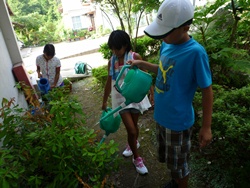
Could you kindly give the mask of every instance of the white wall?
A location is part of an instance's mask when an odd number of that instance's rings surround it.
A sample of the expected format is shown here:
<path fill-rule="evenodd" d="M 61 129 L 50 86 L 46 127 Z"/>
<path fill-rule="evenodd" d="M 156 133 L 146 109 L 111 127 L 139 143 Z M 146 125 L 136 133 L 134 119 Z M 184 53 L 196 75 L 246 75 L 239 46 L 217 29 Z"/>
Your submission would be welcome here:
<path fill-rule="evenodd" d="M 80 16 L 81 21 L 82 29 L 86 29 L 90 27 L 88 26 L 91 26 L 91 22 L 89 18 L 88 17 L 83 14 L 85 14 L 87 10 L 86 9 L 85 11 L 86 7 L 82 6 L 79 0 L 62 0 L 63 12 L 63 14 L 62 14 L 65 27 L 68 29 L 73 29 L 72 17 L 76 16 Z"/>
<path fill-rule="evenodd" d="M 26 101 L 23 93 L 18 91 L 16 87 L 14 87 L 16 82 L 13 74 L 12 69 L 13 65 L 22 62 L 22 60 L 15 36 L 13 28 L 11 23 L 10 20 L 7 9 L 4 1 L 0 0 L 0 14 L 1 12 L 0 21 L 0 109 L 1 107 L 1 103 L 3 98 L 10 100 L 11 98 L 15 98 L 15 103 L 20 105 L 19 106 L 23 108 L 27 108 L 27 103 Z"/>
<path fill-rule="evenodd" d="M 12 71 L 12 67 L 13 67 L 10 56 L 7 49 L 2 33 L 1 28 L 0 31 L 0 105 L 1 103 L 3 98 L 5 98 L 9 100 L 14 97 L 17 105 L 17 103 L 24 107 L 27 107 L 27 105 L 23 94 L 20 92 L 14 87 L 16 82 L 15 81 Z"/>
<path fill-rule="evenodd" d="M 98 27 L 102 26 L 104 30 L 105 29 L 111 29 L 112 31 L 112 27 L 113 25 L 114 30 L 116 30 L 119 26 L 120 28 L 120 23 L 117 17 L 108 13 L 107 11 L 105 15 L 102 11 L 101 11 L 99 7 L 101 5 L 96 5 L 96 9 L 95 20 L 96 27 L 98 30 Z M 107 14 L 108 16 L 110 20 L 109 19 L 108 21 Z M 110 22 L 111 20 L 112 26 L 111 25 Z"/>

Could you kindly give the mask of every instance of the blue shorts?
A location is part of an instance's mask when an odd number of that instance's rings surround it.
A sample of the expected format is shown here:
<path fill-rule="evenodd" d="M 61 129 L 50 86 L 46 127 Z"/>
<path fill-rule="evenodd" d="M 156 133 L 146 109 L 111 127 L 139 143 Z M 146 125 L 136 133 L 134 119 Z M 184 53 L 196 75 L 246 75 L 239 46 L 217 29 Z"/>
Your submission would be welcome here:
<path fill-rule="evenodd" d="M 157 124 L 156 127 L 157 140 L 158 148 L 158 158 L 160 162 L 166 162 L 167 166 L 170 171 L 172 178 L 177 179 L 181 179 L 188 175 L 190 173 L 190 169 L 188 165 L 189 160 L 190 156 L 191 143 L 192 127 L 186 130 L 182 131 L 174 131 L 166 128 Z"/>

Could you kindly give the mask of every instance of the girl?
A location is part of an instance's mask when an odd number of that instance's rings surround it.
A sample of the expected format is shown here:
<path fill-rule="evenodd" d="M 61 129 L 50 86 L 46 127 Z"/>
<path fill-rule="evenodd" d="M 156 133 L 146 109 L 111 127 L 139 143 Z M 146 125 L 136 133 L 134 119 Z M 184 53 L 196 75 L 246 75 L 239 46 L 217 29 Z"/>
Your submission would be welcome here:
<path fill-rule="evenodd" d="M 141 56 L 137 53 L 132 52 L 132 47 L 129 35 L 125 31 L 117 30 L 112 32 L 108 40 L 108 45 L 111 50 L 113 54 L 108 63 L 108 72 L 109 72 L 104 91 L 102 110 L 106 110 L 107 106 L 107 101 L 111 92 L 112 105 L 112 109 L 117 108 L 121 103 L 125 101 L 125 98 L 119 93 L 118 93 L 114 87 L 116 79 L 121 69 L 126 63 L 127 61 L 132 59 L 141 60 Z M 128 144 L 126 148 L 123 153 L 123 156 L 128 157 L 134 155 L 132 161 L 135 166 L 138 173 L 142 174 L 146 174 L 149 172 L 143 162 L 143 159 L 139 155 L 137 150 L 140 146 L 138 141 L 139 129 L 137 124 L 140 113 L 142 113 L 146 110 L 151 107 L 150 103 L 147 96 L 139 103 L 132 103 L 125 107 L 119 112 L 127 131 L 127 138 Z M 125 77 L 126 71 L 124 73 L 119 81 L 121 84 Z"/>
<path fill-rule="evenodd" d="M 55 88 L 56 87 L 63 86 L 63 79 L 60 73 L 61 64 L 60 60 L 56 57 L 55 56 L 55 48 L 53 44 L 46 44 L 44 47 L 43 54 L 38 56 L 36 59 L 36 64 L 37 68 L 38 78 L 47 78 L 49 82 L 51 89 Z M 42 75 L 41 73 L 42 71 Z"/>

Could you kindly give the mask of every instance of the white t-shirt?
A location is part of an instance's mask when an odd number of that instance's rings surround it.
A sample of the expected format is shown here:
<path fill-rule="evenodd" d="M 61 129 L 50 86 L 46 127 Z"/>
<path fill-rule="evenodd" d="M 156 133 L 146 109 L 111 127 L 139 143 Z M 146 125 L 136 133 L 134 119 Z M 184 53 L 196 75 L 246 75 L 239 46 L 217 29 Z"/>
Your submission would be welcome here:
<path fill-rule="evenodd" d="M 57 57 L 53 57 L 53 58 L 47 61 L 46 60 L 43 55 L 39 55 L 36 59 L 36 66 L 39 66 L 40 68 L 41 73 L 42 71 L 42 76 L 43 78 L 47 78 L 49 81 L 50 86 L 54 84 L 54 81 L 56 73 L 56 69 L 57 67 L 61 67 L 61 63 L 59 59 Z M 63 81 L 63 79 L 61 75 L 59 75 L 59 78 L 57 83 L 56 86 L 57 87 L 61 85 Z"/>

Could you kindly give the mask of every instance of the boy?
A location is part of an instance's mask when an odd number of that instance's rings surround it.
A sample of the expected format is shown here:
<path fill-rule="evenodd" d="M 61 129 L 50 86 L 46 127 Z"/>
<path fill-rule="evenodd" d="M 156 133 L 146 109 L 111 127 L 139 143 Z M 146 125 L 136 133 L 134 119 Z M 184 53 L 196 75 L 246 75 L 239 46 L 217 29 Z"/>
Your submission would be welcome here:
<path fill-rule="evenodd" d="M 164 187 L 169 188 L 174 187 L 183 188 L 188 188 L 188 179 L 190 171 L 188 164 L 191 142 L 192 127 L 194 123 L 194 110 L 192 104 L 193 98 L 197 87 L 201 87 L 202 93 L 203 121 L 199 134 L 200 148 L 210 143 L 212 138 L 211 127 L 213 98 L 212 81 L 207 54 L 203 47 L 194 40 L 188 33 L 194 14 L 194 8 L 189 0 L 165 0 L 160 7 L 157 14 L 157 18 L 144 31 L 149 37 L 163 40 L 160 50 L 160 58 L 159 65 L 153 64 L 140 60 L 132 60 L 127 62 L 134 66 L 151 71 L 157 74 L 155 86 L 154 103 L 155 101 L 154 118 L 157 123 L 156 129 L 157 133 L 159 161 L 166 162 L 169 170 L 173 179 Z"/>

